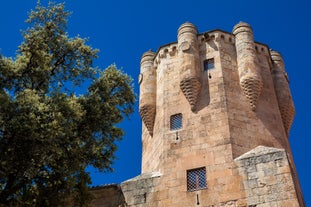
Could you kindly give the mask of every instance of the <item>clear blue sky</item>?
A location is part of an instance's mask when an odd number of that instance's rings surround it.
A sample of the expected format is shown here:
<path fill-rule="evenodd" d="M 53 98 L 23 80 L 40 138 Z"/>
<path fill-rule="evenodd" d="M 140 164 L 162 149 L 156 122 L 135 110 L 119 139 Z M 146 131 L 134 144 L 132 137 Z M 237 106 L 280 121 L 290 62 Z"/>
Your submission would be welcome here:
<path fill-rule="evenodd" d="M 220 1 L 200 0 L 187 1 L 183 0 L 126 0 L 111 1 L 99 0 L 66 0 L 66 8 L 74 13 L 69 20 L 68 31 L 70 36 L 90 37 L 89 44 L 96 48 L 100 49 L 99 58 L 95 64 L 104 69 L 110 64 L 115 63 L 135 79 L 135 90 L 138 94 L 137 77 L 139 73 L 139 64 L 142 53 L 150 49 L 156 51 L 160 45 L 176 41 L 178 27 L 187 20 L 194 23 L 200 32 L 216 29 L 220 29 L 231 32 L 234 25 L 240 21 L 248 22 L 253 28 L 256 41 L 267 44 L 273 49 L 281 52 L 285 61 L 285 66 L 291 82 L 291 88 L 296 108 L 296 116 L 290 134 L 290 141 L 300 181 L 307 206 L 311 204 L 311 177 L 309 172 L 311 165 L 311 134 L 309 129 L 311 122 L 310 91 L 311 87 L 311 40 L 310 36 L 311 28 L 311 0 L 298 0 L 294 1 L 284 0 L 224 0 Z M 125 121 L 122 125 L 126 133 L 123 141 L 118 143 L 119 149 L 117 153 L 117 159 L 113 165 L 115 173 L 103 174 L 96 172 L 92 172 L 93 185 L 98 185 L 112 183 L 119 183 L 140 174 L 141 150 L 141 121 L 138 114 L 138 102 L 135 112 L 130 119 Z M 7 1 L 1 0 L 0 19 L 1 30 L 0 35 L 0 43 L 1 53 L 6 56 L 13 56 L 22 39 L 19 31 L 27 26 L 24 21 L 27 17 L 27 12 L 35 6 L 37 0 L 13 0 Z M 45 4 L 45 0 L 40 0 Z"/>

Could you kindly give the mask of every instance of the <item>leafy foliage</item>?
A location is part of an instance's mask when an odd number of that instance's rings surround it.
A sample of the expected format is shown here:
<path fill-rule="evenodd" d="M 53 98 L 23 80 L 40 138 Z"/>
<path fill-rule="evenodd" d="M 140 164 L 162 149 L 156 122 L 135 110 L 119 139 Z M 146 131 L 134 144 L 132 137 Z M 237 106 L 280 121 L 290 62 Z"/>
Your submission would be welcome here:
<path fill-rule="evenodd" d="M 31 26 L 22 33 L 24 38 L 14 58 L 0 57 L 0 206 L 63 206 L 69 198 L 77 197 L 75 206 L 85 206 L 91 197 L 87 192 L 87 186 L 91 181 L 85 167 L 90 165 L 102 171 L 110 170 L 116 148 L 115 141 L 121 139 L 124 131 L 116 126 L 120 122 L 133 111 L 135 97 L 132 86 L 132 79 L 112 65 L 102 71 L 92 66 L 98 51 L 87 45 L 86 40 L 79 37 L 69 38 L 66 32 L 67 20 L 70 13 L 64 10 L 64 4 L 49 3 L 46 8 L 38 3 L 36 9 L 31 12 L 26 22 Z M 75 94 L 75 87 L 84 84 L 89 83 L 88 91 L 84 94 Z"/>

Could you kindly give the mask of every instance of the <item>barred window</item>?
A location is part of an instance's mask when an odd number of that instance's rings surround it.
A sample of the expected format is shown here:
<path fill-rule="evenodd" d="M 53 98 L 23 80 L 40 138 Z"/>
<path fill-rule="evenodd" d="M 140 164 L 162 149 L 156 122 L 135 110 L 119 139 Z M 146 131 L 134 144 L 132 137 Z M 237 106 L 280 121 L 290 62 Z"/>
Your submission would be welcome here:
<path fill-rule="evenodd" d="M 213 69 L 214 67 L 214 58 L 210 58 L 212 59 L 208 59 L 204 61 L 204 70 L 206 71 L 210 69 Z"/>
<path fill-rule="evenodd" d="M 182 127 L 182 115 L 180 112 L 179 114 L 175 114 L 170 117 L 170 130 L 174 130 L 181 129 Z"/>
<path fill-rule="evenodd" d="M 187 191 L 194 191 L 207 188 L 206 181 L 206 171 L 205 167 L 201 167 L 203 168 L 199 168 L 190 170 L 187 171 Z"/>

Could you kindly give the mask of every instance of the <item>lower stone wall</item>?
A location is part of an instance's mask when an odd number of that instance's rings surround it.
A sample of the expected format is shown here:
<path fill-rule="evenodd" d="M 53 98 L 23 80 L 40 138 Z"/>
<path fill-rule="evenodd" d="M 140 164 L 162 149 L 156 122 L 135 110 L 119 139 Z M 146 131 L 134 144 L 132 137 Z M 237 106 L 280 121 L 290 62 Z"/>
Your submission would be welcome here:
<path fill-rule="evenodd" d="M 239 189 L 245 192 L 243 196 L 233 200 L 228 198 L 212 205 L 213 201 L 206 200 L 206 196 L 201 195 L 199 191 L 195 192 L 194 201 L 200 197 L 200 205 L 197 200 L 196 206 L 201 207 L 305 207 L 305 203 L 299 201 L 295 187 L 295 183 L 291 169 L 290 163 L 285 150 L 276 148 L 260 146 L 242 155 L 234 160 L 238 170 L 236 172 L 242 179 Z M 89 207 L 142 207 L 171 206 L 165 204 L 165 199 L 168 195 L 168 191 L 159 192 L 160 181 L 163 180 L 164 176 L 157 172 L 145 173 L 124 182 L 120 185 L 114 184 L 96 187 L 90 190 L 95 197 Z M 181 200 L 180 193 L 178 190 L 176 196 L 170 195 L 170 204 L 174 206 L 191 206 Z M 186 193 L 190 197 L 193 193 Z M 216 190 L 211 187 L 210 191 Z M 209 206 L 205 204 L 210 203 Z M 158 205 L 160 201 L 161 205 Z"/>
<path fill-rule="evenodd" d="M 153 200 L 154 187 L 158 185 L 161 174 L 157 172 L 150 172 L 152 173 L 148 173 L 142 174 L 136 177 L 126 181 L 121 184 L 122 191 L 124 195 L 126 203 L 126 207 L 149 207 L 153 206 L 154 198 Z"/>
<path fill-rule="evenodd" d="M 291 170 L 285 150 L 260 146 L 252 150 L 235 159 L 238 166 L 239 172 L 243 178 L 243 182 L 246 194 L 248 206 L 253 207 L 266 207 L 270 206 L 285 207 L 304 207 L 299 204 L 291 172 Z"/>
<path fill-rule="evenodd" d="M 89 207 L 125 207 L 125 200 L 121 189 L 119 185 L 117 184 L 109 184 L 111 185 L 107 185 L 95 187 L 94 186 L 91 190 L 91 192 L 94 197 Z"/>

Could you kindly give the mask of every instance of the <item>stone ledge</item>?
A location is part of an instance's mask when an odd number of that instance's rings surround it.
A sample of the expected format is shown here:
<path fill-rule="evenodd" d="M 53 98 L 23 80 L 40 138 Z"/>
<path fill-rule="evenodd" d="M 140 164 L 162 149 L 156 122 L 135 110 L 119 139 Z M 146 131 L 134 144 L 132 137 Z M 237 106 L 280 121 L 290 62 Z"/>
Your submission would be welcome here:
<path fill-rule="evenodd" d="M 130 179 L 123 182 L 122 182 L 121 186 L 124 182 L 125 183 L 133 181 L 136 181 L 144 179 L 152 178 L 156 177 L 160 177 L 162 174 L 159 172 L 151 172 L 147 173 L 144 173 L 139 175 L 135 177 Z"/>
<path fill-rule="evenodd" d="M 238 162 L 242 160 L 251 158 L 252 157 L 258 157 L 264 155 L 270 154 L 278 152 L 283 153 L 285 153 L 285 150 L 283 149 L 275 148 L 273 147 L 259 146 L 255 148 L 244 154 L 240 156 L 235 159 L 234 160 Z"/>

